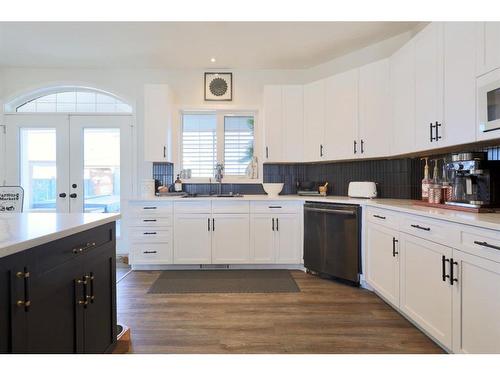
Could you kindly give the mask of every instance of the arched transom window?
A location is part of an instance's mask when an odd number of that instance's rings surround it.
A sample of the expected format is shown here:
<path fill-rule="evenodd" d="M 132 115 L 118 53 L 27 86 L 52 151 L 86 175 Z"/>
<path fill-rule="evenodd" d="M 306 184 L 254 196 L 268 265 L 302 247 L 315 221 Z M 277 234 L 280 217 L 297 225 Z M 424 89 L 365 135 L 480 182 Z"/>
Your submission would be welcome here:
<path fill-rule="evenodd" d="M 110 94 L 96 90 L 81 88 L 61 88 L 44 94 L 20 104 L 15 107 L 15 112 L 42 113 L 52 112 L 89 113 L 132 113 L 132 107 L 118 98 Z"/>

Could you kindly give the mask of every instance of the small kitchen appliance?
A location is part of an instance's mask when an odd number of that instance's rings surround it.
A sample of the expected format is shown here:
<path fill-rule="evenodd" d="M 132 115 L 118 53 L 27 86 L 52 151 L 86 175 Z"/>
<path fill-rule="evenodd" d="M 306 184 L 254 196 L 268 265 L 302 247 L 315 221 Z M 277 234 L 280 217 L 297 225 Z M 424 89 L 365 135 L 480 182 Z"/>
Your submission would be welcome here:
<path fill-rule="evenodd" d="M 296 185 L 297 187 L 297 194 L 300 196 L 320 196 L 319 187 L 319 186 L 323 184 L 317 182 L 309 181 L 297 181 Z"/>
<path fill-rule="evenodd" d="M 377 198 L 377 193 L 376 182 L 363 181 L 361 182 L 350 182 L 348 188 L 348 196 L 358 198 Z"/>
<path fill-rule="evenodd" d="M 446 168 L 451 176 L 452 184 L 452 188 L 451 199 L 444 204 L 472 208 L 492 208 L 500 206 L 500 161 L 490 161 L 486 160 L 486 153 L 482 152 L 475 152 L 473 153 L 461 153 L 452 155 L 451 159 L 447 164 Z"/>

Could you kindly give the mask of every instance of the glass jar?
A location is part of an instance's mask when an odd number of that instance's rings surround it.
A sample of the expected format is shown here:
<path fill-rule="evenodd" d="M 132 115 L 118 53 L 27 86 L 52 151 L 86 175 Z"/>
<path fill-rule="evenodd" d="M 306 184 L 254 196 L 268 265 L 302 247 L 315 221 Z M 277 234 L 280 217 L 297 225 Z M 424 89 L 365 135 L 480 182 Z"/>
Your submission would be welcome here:
<path fill-rule="evenodd" d="M 442 187 L 441 185 L 432 185 L 429 189 L 429 203 L 438 204 L 442 203 L 443 192 Z"/>

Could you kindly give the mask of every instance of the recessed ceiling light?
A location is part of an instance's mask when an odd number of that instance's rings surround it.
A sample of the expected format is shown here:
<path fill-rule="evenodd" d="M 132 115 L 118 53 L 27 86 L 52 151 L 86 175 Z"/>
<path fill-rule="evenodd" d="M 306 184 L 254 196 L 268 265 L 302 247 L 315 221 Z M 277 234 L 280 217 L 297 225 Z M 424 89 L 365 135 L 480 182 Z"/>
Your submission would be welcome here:
<path fill-rule="evenodd" d="M 212 63 L 216 62 L 216 60 L 213 56 L 210 60 Z"/>

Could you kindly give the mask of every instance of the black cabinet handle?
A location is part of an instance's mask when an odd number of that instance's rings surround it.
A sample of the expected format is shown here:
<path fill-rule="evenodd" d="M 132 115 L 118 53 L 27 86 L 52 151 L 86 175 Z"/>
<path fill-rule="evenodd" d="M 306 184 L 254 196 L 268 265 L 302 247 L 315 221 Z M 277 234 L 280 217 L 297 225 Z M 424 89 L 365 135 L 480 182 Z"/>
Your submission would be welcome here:
<path fill-rule="evenodd" d="M 279 231 L 279 218 L 276 218 L 276 230 Z"/>
<path fill-rule="evenodd" d="M 210 231 L 210 218 L 207 219 L 208 223 L 208 231 Z"/>
<path fill-rule="evenodd" d="M 431 123 L 429 124 L 430 134 L 430 142 L 433 142 L 434 141 L 433 132 L 434 125 Z"/>
<path fill-rule="evenodd" d="M 272 218 L 272 229 L 274 232 L 275 228 L 275 220 L 276 219 Z"/>
<path fill-rule="evenodd" d="M 373 217 L 384 220 L 387 218 L 384 216 L 382 216 L 374 214 Z"/>
<path fill-rule="evenodd" d="M 23 279 L 23 292 L 24 296 L 23 300 L 19 300 L 15 303 L 19 307 L 24 307 L 25 312 L 28 312 L 31 305 L 30 296 L 30 273 L 27 267 L 24 267 L 23 271 L 20 271 L 16 273 L 16 277 L 20 279 Z"/>
<path fill-rule="evenodd" d="M 143 251 L 143 254 L 155 254 L 158 252 L 156 251 Z"/>
<path fill-rule="evenodd" d="M 486 247 L 491 248 L 496 250 L 500 250 L 500 247 L 495 245 L 490 244 L 484 241 L 474 241 L 474 245 L 475 244 Z"/>
<path fill-rule="evenodd" d="M 280 209 L 283 207 L 281 206 L 268 206 L 268 208 L 273 209 Z"/>
<path fill-rule="evenodd" d="M 72 193 L 68 196 L 71 198 L 77 198 L 77 194 L 76 193 Z"/>
<path fill-rule="evenodd" d="M 78 300 L 78 304 L 84 306 L 85 309 L 88 304 L 88 294 L 87 289 L 88 281 L 88 277 L 87 275 L 83 275 L 85 276 L 81 279 L 77 279 L 76 282 L 76 284 L 83 285 L 83 299 Z"/>
<path fill-rule="evenodd" d="M 158 208 L 155 206 L 147 206 L 142 208 L 145 210 L 155 210 Z"/>
<path fill-rule="evenodd" d="M 438 141 L 442 138 L 439 134 L 439 128 L 440 128 L 442 124 L 436 121 L 435 126 L 436 133 L 435 140 Z"/>
<path fill-rule="evenodd" d="M 361 140 L 361 152 L 363 155 L 364 151 L 364 140 Z"/>
<path fill-rule="evenodd" d="M 60 193 L 59 196 L 61 198 L 66 198 L 67 194 L 65 193 Z"/>
<path fill-rule="evenodd" d="M 94 281 L 95 277 L 93 273 L 91 272 L 89 277 L 90 283 L 90 303 L 94 303 L 95 298 L 94 291 Z"/>
<path fill-rule="evenodd" d="M 143 222 L 155 222 L 158 220 L 154 219 L 143 219 Z"/>
<path fill-rule="evenodd" d="M 267 145 L 266 148 L 266 158 L 269 158 L 269 150 Z"/>
<path fill-rule="evenodd" d="M 423 227 L 419 225 L 413 224 L 412 223 L 411 227 L 416 228 L 422 230 L 429 231 L 432 229 L 428 227 Z"/>
<path fill-rule="evenodd" d="M 450 274 L 449 279 L 450 277 L 450 285 L 454 285 L 454 282 L 457 282 L 458 284 L 458 279 L 454 277 L 454 266 L 459 264 L 457 263 L 459 262 L 455 262 L 453 258 L 450 258 L 449 263 L 450 261 Z"/>
<path fill-rule="evenodd" d="M 357 142 L 358 141 L 354 140 L 354 154 L 358 153 L 357 152 Z"/>
<path fill-rule="evenodd" d="M 212 218 L 212 231 L 215 231 L 215 220 L 216 219 Z"/>
<path fill-rule="evenodd" d="M 164 146 L 163 149 L 163 158 L 166 158 L 166 146 Z"/>
<path fill-rule="evenodd" d="M 394 237 L 393 238 L 393 257 L 396 257 L 397 253 L 398 255 L 399 253 L 400 252 L 396 251 L 396 245 L 399 241 Z"/>
<path fill-rule="evenodd" d="M 143 232 L 143 235 L 155 235 L 158 233 L 156 232 Z"/>
<path fill-rule="evenodd" d="M 320 144 L 320 157 L 323 157 L 323 146 L 324 145 Z"/>
<path fill-rule="evenodd" d="M 442 281 L 447 281 L 445 280 L 451 276 L 447 275 L 446 274 L 446 262 L 448 262 L 451 260 L 447 259 L 443 254 L 442 256 Z"/>

